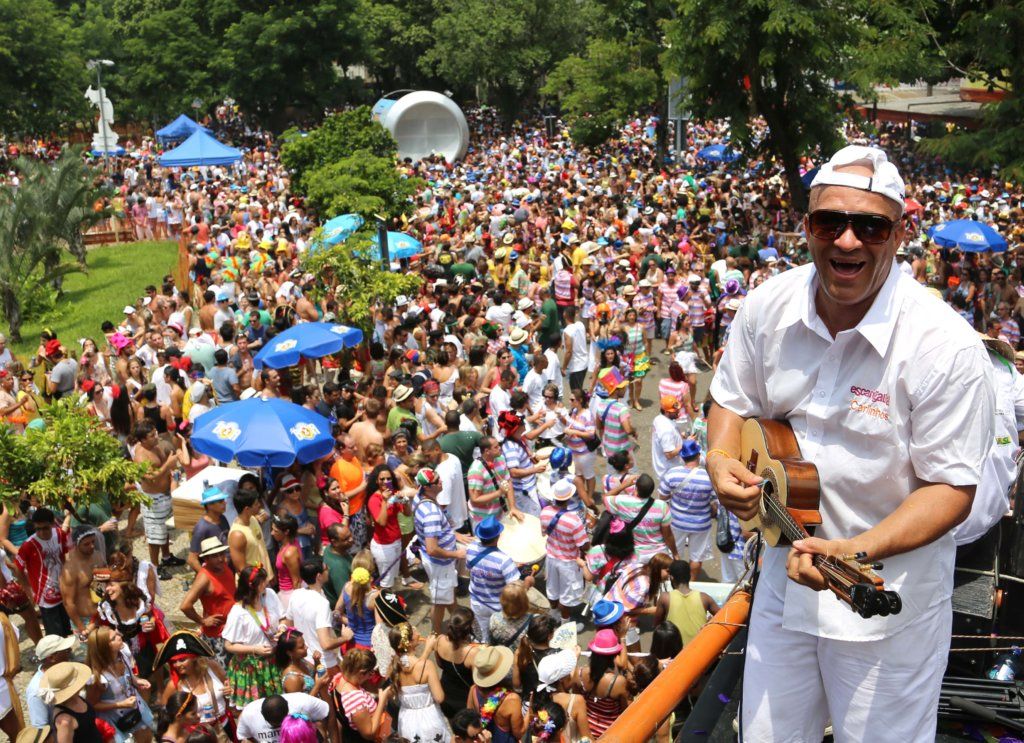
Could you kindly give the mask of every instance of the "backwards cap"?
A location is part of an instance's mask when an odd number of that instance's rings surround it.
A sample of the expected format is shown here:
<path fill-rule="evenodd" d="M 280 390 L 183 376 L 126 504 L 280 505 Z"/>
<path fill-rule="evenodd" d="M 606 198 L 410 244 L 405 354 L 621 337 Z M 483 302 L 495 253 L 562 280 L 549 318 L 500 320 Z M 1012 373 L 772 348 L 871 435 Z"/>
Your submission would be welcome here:
<path fill-rule="evenodd" d="M 889 161 L 885 152 L 879 148 L 856 145 L 848 145 L 834 154 L 828 163 L 823 164 L 811 183 L 811 188 L 826 185 L 837 185 L 877 193 L 897 203 L 902 211 L 905 207 L 905 185 L 895 165 Z M 871 177 L 845 172 L 837 172 L 835 168 L 855 164 L 863 163 L 871 167 L 874 171 Z"/>

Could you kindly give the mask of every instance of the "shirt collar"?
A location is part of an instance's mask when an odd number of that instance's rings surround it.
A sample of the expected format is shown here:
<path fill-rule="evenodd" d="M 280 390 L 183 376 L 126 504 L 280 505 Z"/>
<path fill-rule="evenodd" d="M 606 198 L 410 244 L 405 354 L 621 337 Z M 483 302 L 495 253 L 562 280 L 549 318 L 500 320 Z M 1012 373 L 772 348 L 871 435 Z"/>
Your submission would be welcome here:
<path fill-rule="evenodd" d="M 890 271 L 877 296 L 868 311 L 854 330 L 862 335 L 882 357 L 886 354 L 891 341 L 902 298 L 898 288 L 901 277 L 901 272 L 893 260 Z M 803 294 L 802 299 L 788 303 L 780 320 L 780 329 L 788 327 L 800 321 L 808 328 L 830 342 L 833 341 L 816 311 L 815 294 L 818 274 L 812 263 L 806 275 Z"/>

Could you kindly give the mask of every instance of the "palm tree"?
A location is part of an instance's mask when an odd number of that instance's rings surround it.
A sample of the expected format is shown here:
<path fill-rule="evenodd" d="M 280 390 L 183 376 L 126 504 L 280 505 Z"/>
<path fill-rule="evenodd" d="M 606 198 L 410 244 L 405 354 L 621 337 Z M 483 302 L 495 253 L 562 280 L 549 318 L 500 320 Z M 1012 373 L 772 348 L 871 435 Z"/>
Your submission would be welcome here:
<path fill-rule="evenodd" d="M 78 153 L 72 150 L 64 153 L 50 165 L 20 157 L 15 166 L 23 175 L 20 187 L 0 189 L 0 306 L 7 322 L 12 342 L 21 342 L 22 300 L 27 290 L 35 283 L 58 283 L 66 274 L 85 270 L 85 252 L 81 232 L 83 227 L 102 216 L 92 209 L 92 202 L 96 192 Z"/>

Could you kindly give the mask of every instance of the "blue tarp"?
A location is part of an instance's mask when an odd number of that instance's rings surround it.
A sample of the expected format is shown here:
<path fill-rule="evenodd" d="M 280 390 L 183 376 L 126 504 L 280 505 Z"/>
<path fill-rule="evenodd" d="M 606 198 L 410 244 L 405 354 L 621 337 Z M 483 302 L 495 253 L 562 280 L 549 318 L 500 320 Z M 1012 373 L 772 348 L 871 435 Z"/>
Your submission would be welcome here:
<path fill-rule="evenodd" d="M 203 165 L 223 165 L 235 163 L 242 158 L 241 152 L 237 149 L 224 145 L 203 131 L 196 131 L 177 147 L 163 154 L 159 160 L 161 165 L 171 167 L 187 167 Z"/>
<path fill-rule="evenodd" d="M 169 124 L 161 129 L 157 130 L 155 134 L 158 141 L 164 142 L 185 140 L 193 133 L 198 130 L 210 133 L 209 130 L 202 126 L 186 115 L 182 114 Z"/>

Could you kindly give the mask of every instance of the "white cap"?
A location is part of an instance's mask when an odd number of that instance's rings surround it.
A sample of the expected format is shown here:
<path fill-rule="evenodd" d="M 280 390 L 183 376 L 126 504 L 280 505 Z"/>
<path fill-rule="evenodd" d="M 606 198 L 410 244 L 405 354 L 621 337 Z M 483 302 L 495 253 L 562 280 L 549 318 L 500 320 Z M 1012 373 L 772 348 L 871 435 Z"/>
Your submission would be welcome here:
<path fill-rule="evenodd" d="M 528 310 L 533 308 L 534 304 L 533 300 L 526 297 L 519 299 L 517 304 L 517 308 L 522 311 Z"/>
<path fill-rule="evenodd" d="M 856 145 L 848 145 L 834 154 L 828 163 L 823 164 L 811 184 L 811 188 L 823 185 L 838 185 L 877 193 L 891 199 L 899 205 L 902 212 L 905 207 L 905 185 L 895 165 L 889 161 L 885 152 L 879 148 Z M 873 175 L 869 177 L 845 172 L 836 172 L 834 168 L 855 164 L 863 164 L 873 169 Z"/>
<path fill-rule="evenodd" d="M 128 315 L 136 314 L 135 313 L 135 308 L 129 305 L 126 305 L 123 310 L 123 314 Z"/>

